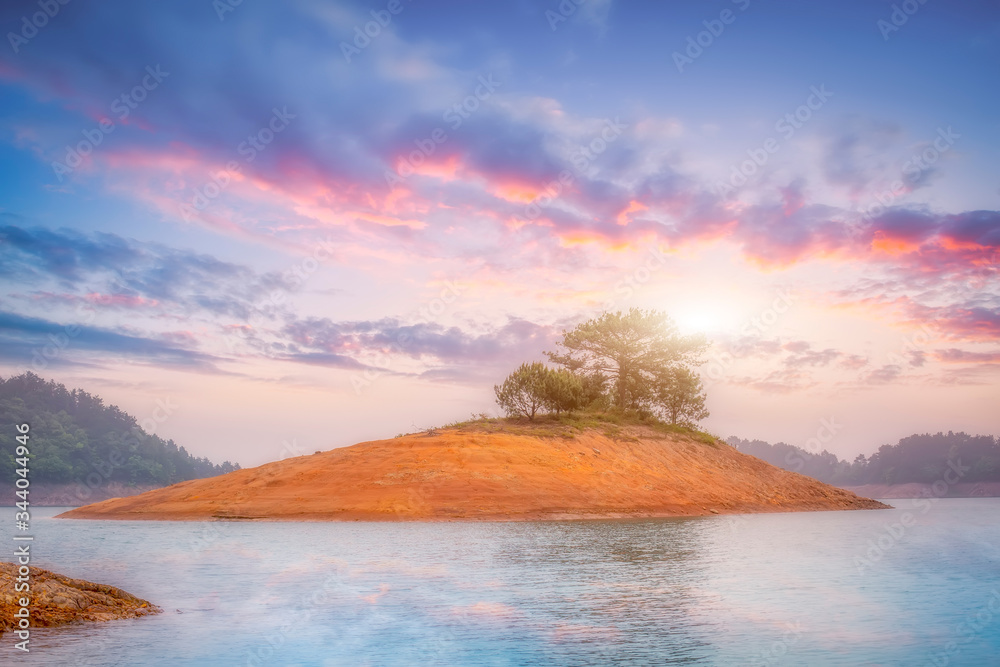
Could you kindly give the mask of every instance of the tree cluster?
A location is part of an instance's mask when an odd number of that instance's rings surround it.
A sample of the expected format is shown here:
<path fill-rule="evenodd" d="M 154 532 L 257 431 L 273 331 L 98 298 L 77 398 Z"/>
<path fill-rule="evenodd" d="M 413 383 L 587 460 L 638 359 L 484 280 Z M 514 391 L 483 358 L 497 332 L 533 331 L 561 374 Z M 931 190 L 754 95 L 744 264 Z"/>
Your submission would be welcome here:
<path fill-rule="evenodd" d="M 743 452 L 757 457 L 779 467 L 813 477 L 821 481 L 838 485 L 925 483 L 930 484 L 944 479 L 949 470 L 961 469 L 960 482 L 1000 481 L 1000 439 L 988 435 L 974 436 L 964 433 L 950 433 L 916 434 L 900 439 L 896 445 L 883 445 L 869 457 L 860 454 L 850 463 L 827 451 L 815 453 L 784 443 L 772 444 L 758 440 L 727 439 L 730 444 Z"/>
<path fill-rule="evenodd" d="M 627 312 L 605 313 L 565 333 L 557 351 L 545 352 L 549 359 L 558 368 L 550 368 L 539 362 L 523 364 L 494 389 L 500 406 L 508 415 L 533 419 L 540 412 L 560 413 L 583 409 L 609 409 L 659 417 L 672 424 L 691 426 L 708 416 L 702 384 L 693 367 L 699 364 L 707 343 L 702 336 L 682 336 L 665 313 L 633 308 Z"/>
<path fill-rule="evenodd" d="M 0 381 L 0 480 L 13 482 L 15 472 L 16 424 L 30 424 L 31 481 L 46 483 L 82 483 L 89 478 L 130 484 L 167 485 L 186 480 L 222 474 L 240 468 L 229 461 L 217 466 L 206 458 L 195 457 L 171 440 L 165 440 L 142 429 L 134 417 L 112 405 L 105 405 L 101 398 L 79 389 L 69 390 L 64 386 L 27 372 Z"/>
<path fill-rule="evenodd" d="M 532 419 L 541 411 L 554 413 L 558 415 L 564 412 L 570 413 L 588 407 L 603 395 L 601 378 L 593 376 L 582 376 L 564 369 L 552 369 L 539 362 L 523 364 L 506 378 L 502 384 L 494 387 L 498 403 L 509 416 L 520 416 Z"/>

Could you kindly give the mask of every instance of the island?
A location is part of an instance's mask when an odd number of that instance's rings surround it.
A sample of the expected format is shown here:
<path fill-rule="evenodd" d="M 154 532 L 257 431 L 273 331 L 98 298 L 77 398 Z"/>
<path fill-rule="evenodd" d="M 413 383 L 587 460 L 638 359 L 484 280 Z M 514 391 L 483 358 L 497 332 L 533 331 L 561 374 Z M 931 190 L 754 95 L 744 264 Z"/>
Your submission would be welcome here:
<path fill-rule="evenodd" d="M 556 520 L 694 516 L 715 514 L 887 508 L 884 504 L 771 465 L 698 430 L 658 423 L 616 423 L 589 416 L 565 417 L 540 420 L 484 419 L 287 459 L 210 478 L 187 481 L 133 496 L 106 500 L 62 513 L 59 518 L 143 520 L 342 520 L 389 521 L 418 520 Z"/>

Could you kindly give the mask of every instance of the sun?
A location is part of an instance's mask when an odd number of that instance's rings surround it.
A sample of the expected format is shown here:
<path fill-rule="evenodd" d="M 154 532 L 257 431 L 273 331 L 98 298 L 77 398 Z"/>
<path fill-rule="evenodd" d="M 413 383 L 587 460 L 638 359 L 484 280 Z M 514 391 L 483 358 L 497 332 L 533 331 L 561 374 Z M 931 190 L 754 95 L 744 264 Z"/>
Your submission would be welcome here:
<path fill-rule="evenodd" d="M 696 303 L 698 304 L 686 304 L 675 308 L 670 313 L 681 332 L 686 334 L 699 333 L 711 334 L 725 330 L 733 324 L 734 313 L 730 310 L 716 304 Z"/>

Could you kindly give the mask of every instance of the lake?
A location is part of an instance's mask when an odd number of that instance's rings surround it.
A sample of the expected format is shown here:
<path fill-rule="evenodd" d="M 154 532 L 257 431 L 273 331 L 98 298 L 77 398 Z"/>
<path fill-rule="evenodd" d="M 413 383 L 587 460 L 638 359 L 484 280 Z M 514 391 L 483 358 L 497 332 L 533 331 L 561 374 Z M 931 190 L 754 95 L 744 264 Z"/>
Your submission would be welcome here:
<path fill-rule="evenodd" d="M 161 606 L 165 613 L 151 618 L 33 630 L 30 655 L 13 651 L 9 634 L 4 639 L 4 663 L 59 665 L 657 665 L 669 664 L 826 665 L 1000 665 L 1000 498 L 922 501 L 892 500 L 895 510 L 800 513 L 622 521 L 498 523 L 367 523 L 143 522 L 56 520 L 56 508 L 33 508 L 33 565 L 76 577 L 117 586 Z M 13 508 L 4 508 L 4 524 L 13 527 Z"/>

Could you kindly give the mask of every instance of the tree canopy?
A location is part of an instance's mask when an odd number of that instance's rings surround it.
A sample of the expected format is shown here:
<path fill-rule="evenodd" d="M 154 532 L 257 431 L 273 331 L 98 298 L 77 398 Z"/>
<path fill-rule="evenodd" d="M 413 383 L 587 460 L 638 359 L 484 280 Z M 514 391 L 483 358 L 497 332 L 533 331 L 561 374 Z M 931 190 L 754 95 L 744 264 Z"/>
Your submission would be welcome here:
<path fill-rule="evenodd" d="M 692 425 L 710 415 L 705 406 L 706 397 L 703 391 L 701 379 L 687 367 L 670 367 L 656 374 L 654 388 L 655 403 L 662 409 L 664 418 L 672 424 Z"/>
<path fill-rule="evenodd" d="M 493 386 L 499 404 L 509 416 L 521 416 L 533 419 L 538 411 L 546 405 L 546 376 L 549 371 L 541 362 L 534 363 L 524 363 L 506 378 L 502 384 Z"/>
<path fill-rule="evenodd" d="M 658 414 L 670 423 L 690 426 L 708 416 L 702 384 L 692 367 L 697 365 L 708 344 L 703 336 L 682 336 L 666 313 L 634 309 L 624 312 L 606 313 L 582 323 L 564 334 L 558 350 L 545 353 L 550 361 L 563 368 L 551 369 L 538 362 L 523 364 L 500 385 L 495 387 L 498 403 L 511 416 L 525 416 L 532 420 L 539 410 L 546 409 L 557 413 L 590 407 L 613 407 L 621 411 Z"/>
<path fill-rule="evenodd" d="M 615 406 L 621 409 L 638 409 L 653 396 L 656 376 L 671 367 L 685 367 L 700 363 L 700 357 L 707 348 L 707 341 L 700 335 L 684 336 L 679 333 L 674 322 L 664 313 L 633 308 L 626 312 L 605 313 L 579 325 L 574 329 L 565 333 L 557 351 L 545 352 L 551 361 L 574 372 L 595 373 L 608 377 L 613 386 L 612 399 Z"/>

